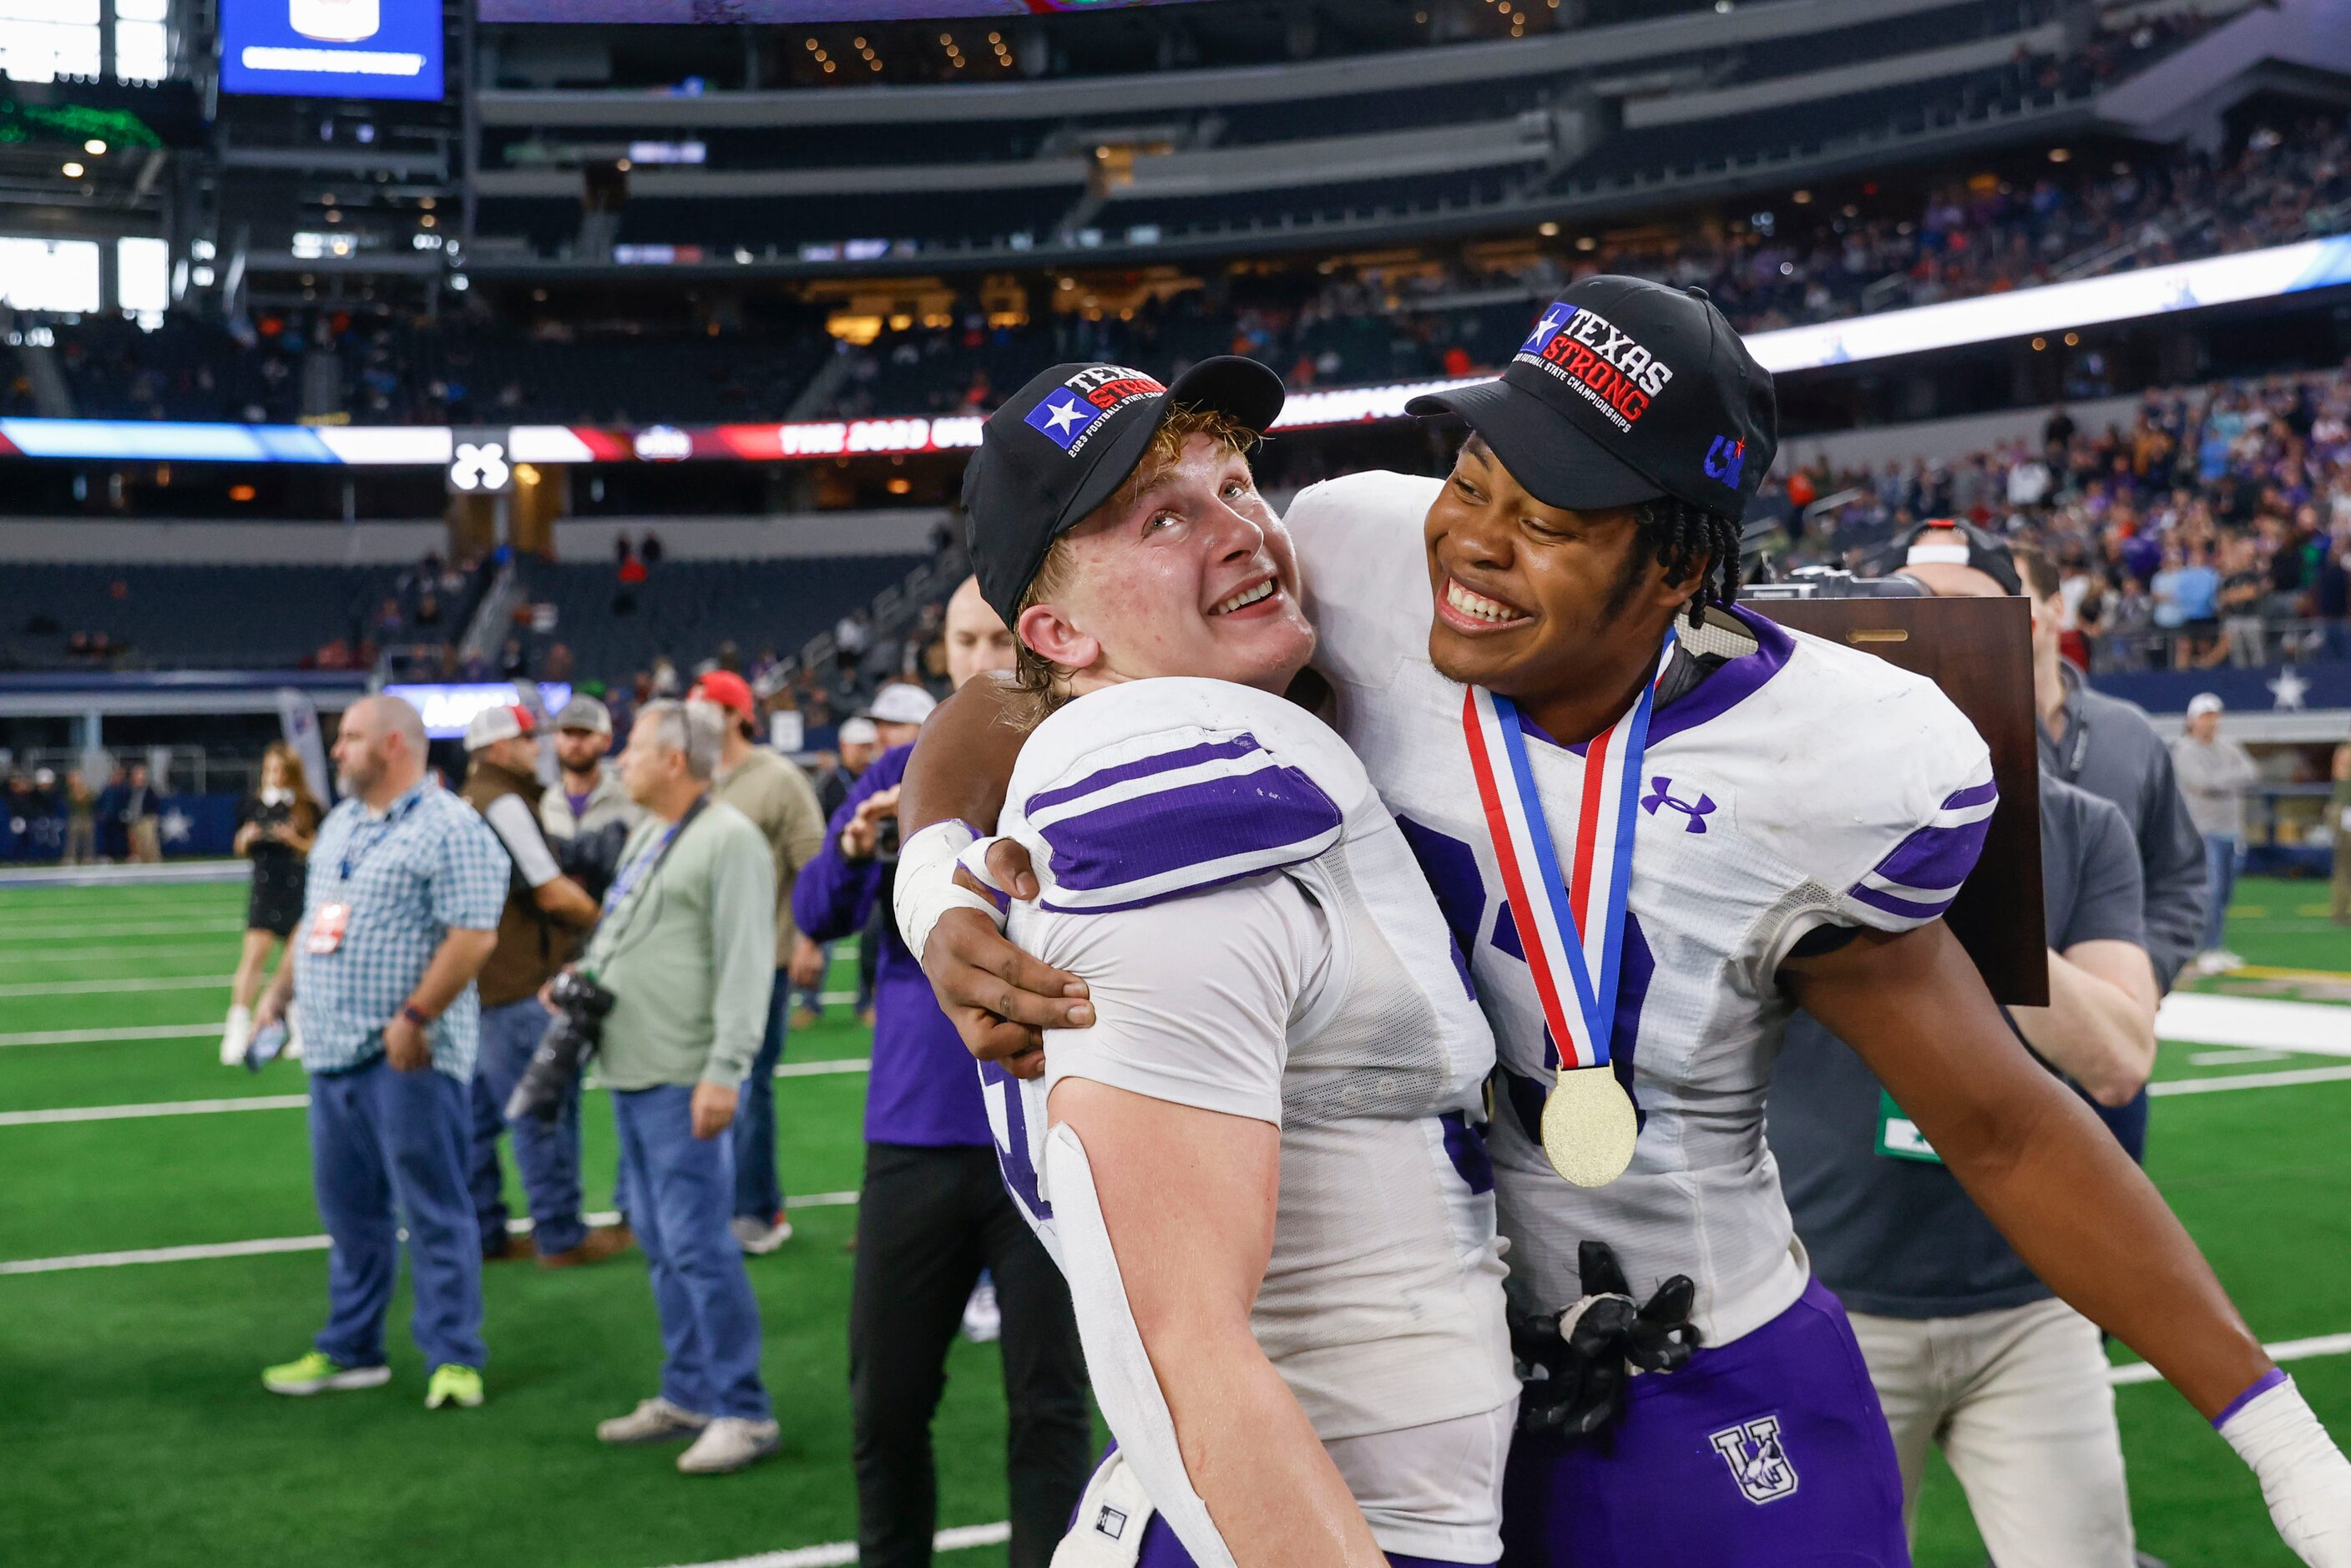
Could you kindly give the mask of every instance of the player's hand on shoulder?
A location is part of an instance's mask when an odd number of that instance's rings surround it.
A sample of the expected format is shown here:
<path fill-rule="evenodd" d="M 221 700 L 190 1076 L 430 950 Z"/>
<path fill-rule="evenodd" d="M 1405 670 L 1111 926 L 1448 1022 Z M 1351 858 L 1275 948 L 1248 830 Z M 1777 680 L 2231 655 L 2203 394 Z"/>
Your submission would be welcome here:
<path fill-rule="evenodd" d="M 1095 1018 L 1083 980 L 1028 956 L 1005 937 L 987 916 L 971 909 L 951 909 L 939 915 L 920 959 L 940 1007 L 972 1055 L 979 1061 L 998 1062 L 1016 1078 L 1035 1078 L 1043 1072 L 1042 1030 L 1092 1027 Z M 988 874 L 1013 897 L 1031 901 L 1040 890 L 1025 851 L 1017 843 L 1000 840 L 988 848 Z M 979 886 L 959 869 L 956 876 L 977 892 Z"/>

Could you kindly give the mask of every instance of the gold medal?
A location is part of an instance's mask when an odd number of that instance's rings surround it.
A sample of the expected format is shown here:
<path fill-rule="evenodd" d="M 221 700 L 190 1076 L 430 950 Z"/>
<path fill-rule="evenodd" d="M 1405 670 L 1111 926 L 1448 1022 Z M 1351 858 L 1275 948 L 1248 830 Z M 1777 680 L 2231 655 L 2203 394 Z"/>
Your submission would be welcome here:
<path fill-rule="evenodd" d="M 1554 1169 L 1568 1182 L 1587 1188 L 1604 1186 L 1626 1171 L 1634 1154 L 1639 1127 L 1635 1109 L 1610 1067 L 1604 1066 L 1561 1071 L 1544 1105 L 1541 1124 L 1542 1146 Z"/>

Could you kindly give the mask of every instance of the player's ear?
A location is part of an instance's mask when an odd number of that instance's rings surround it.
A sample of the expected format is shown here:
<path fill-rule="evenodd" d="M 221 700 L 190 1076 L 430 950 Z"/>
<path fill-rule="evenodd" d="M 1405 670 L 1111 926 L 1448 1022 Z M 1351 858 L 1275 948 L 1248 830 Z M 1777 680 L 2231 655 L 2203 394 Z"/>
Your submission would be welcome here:
<path fill-rule="evenodd" d="M 1048 663 L 1068 671 L 1084 670 L 1096 663 L 1102 652 L 1099 640 L 1078 627 L 1060 605 L 1039 602 L 1020 611 L 1014 631 L 1020 643 Z"/>

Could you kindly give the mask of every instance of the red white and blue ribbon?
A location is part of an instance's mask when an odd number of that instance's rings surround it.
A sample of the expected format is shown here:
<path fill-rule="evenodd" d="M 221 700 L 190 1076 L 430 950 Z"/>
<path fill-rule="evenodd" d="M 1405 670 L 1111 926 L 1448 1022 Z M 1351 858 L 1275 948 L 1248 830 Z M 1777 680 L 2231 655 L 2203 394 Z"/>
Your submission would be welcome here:
<path fill-rule="evenodd" d="M 1631 707 L 1587 745 L 1571 858 L 1563 867 L 1545 819 L 1517 706 L 1510 699 L 1473 685 L 1465 691 L 1462 719 L 1470 761 L 1510 907 L 1562 1071 L 1604 1066 L 1610 1059 L 1624 922 L 1630 883 L 1641 768 L 1656 688 L 1670 661 L 1676 637 L 1668 629 L 1656 674 Z"/>

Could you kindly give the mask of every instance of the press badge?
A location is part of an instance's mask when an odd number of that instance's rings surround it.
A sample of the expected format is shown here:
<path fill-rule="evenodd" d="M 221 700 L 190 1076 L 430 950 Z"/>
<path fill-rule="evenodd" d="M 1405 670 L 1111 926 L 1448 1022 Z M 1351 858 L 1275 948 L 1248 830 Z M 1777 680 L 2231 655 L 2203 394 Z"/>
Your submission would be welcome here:
<path fill-rule="evenodd" d="M 305 952 L 313 955 L 328 955 L 338 950 L 346 934 L 350 912 L 350 904 L 336 902 L 320 904 L 313 916 L 305 942 Z"/>
<path fill-rule="evenodd" d="M 1884 1156 L 1924 1163 L 1943 1164 L 1941 1158 L 1913 1122 L 1907 1118 L 1889 1094 L 1881 1090 L 1876 1152 Z"/>

